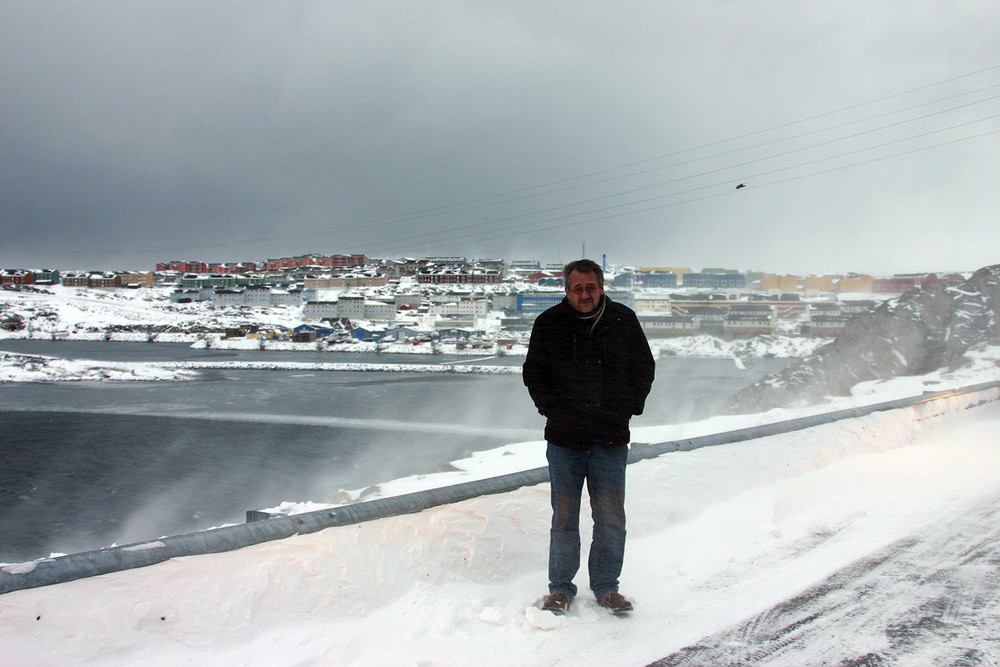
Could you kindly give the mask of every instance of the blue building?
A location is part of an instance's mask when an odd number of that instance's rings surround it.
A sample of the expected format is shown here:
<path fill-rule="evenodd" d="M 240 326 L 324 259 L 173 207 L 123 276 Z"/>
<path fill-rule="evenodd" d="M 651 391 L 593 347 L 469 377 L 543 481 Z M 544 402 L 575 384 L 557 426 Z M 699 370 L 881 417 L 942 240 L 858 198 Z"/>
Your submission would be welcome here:
<path fill-rule="evenodd" d="M 561 302 L 565 295 L 564 291 L 551 291 L 529 292 L 522 292 L 517 295 L 517 308 L 521 313 L 530 314 L 538 314 Z"/>
<path fill-rule="evenodd" d="M 683 276 L 683 285 L 686 289 L 690 287 L 701 288 L 724 289 L 745 289 L 747 284 L 746 275 L 741 273 L 685 273 Z"/>
<path fill-rule="evenodd" d="M 565 296 L 565 291 L 547 291 L 543 292 L 522 292 L 517 295 L 517 310 L 526 315 L 536 315 L 561 302 Z M 607 290 L 607 295 L 614 301 L 625 305 L 634 310 L 635 306 L 635 297 L 633 293 L 619 290 Z"/>
<path fill-rule="evenodd" d="M 314 334 L 317 339 L 325 338 L 335 333 L 335 329 L 331 327 L 303 324 L 293 328 L 293 333 L 297 335 L 306 334 Z"/>
<path fill-rule="evenodd" d="M 677 275 L 672 272 L 650 272 L 641 275 L 641 283 L 643 287 L 662 288 L 676 288 L 678 284 Z"/>
<path fill-rule="evenodd" d="M 671 272 L 649 271 L 635 271 L 621 274 L 615 277 L 613 283 L 613 287 L 626 289 L 635 287 L 658 288 L 676 288 L 678 284 L 677 274 Z"/>

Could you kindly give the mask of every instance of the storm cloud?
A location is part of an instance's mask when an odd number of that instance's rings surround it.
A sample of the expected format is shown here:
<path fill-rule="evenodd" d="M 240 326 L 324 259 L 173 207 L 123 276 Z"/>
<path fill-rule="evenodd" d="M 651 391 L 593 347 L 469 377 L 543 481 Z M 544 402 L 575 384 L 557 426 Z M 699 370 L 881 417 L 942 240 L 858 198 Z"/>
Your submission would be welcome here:
<path fill-rule="evenodd" d="M 454 255 L 563 262 L 585 253 L 614 263 L 750 269 L 802 273 L 972 270 L 997 261 L 1000 235 L 1000 60 L 997 56 L 1000 14 L 994 2 L 804 3 L 791 0 L 621 3 L 603 2 L 127 2 L 38 1 L 0 3 L 0 266 L 150 269 L 157 260 L 237 261 L 309 253 L 365 253 L 373 257 Z"/>

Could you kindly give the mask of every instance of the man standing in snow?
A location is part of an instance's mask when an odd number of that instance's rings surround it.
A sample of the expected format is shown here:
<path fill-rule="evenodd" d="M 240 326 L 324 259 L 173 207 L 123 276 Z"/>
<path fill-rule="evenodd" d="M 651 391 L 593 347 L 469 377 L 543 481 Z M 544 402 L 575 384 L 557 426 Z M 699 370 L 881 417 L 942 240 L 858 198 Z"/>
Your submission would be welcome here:
<path fill-rule="evenodd" d="M 641 414 L 654 377 L 654 360 L 634 311 L 607 298 L 603 288 L 603 271 L 597 263 L 584 259 L 569 263 L 564 270 L 565 299 L 539 315 L 534 324 L 523 370 L 523 380 L 539 413 L 547 418 L 545 429 L 553 511 L 549 556 L 549 591 L 542 608 L 560 614 L 568 610 L 578 588 L 572 583 L 580 564 L 579 518 L 583 484 L 587 482 L 594 522 L 594 532 L 588 560 L 590 586 L 599 604 L 615 613 L 632 611 L 632 604 L 618 592 L 625 545 L 624 493 L 631 416 Z"/>

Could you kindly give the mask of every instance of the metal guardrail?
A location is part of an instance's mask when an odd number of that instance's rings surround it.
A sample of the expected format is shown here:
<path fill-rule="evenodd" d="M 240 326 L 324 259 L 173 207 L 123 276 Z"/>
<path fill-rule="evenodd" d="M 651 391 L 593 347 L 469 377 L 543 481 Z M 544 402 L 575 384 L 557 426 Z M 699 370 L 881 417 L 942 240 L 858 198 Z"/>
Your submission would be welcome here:
<path fill-rule="evenodd" d="M 156 564 L 176 557 L 225 552 L 264 542 L 377 519 L 411 513 L 480 496 L 510 492 L 522 487 L 548 482 L 548 469 L 543 467 L 515 473 L 397 496 L 294 515 L 273 515 L 255 511 L 248 512 L 248 522 L 124 546 L 119 546 L 0 567 L 0 594 L 49 585 Z M 903 408 L 956 396 L 1000 388 L 1000 380 L 946 391 L 931 392 L 916 396 L 687 439 L 632 446 L 629 455 L 629 464 L 669 453 L 756 439 L 808 428 L 845 419 L 856 418 L 876 412 Z"/>
<path fill-rule="evenodd" d="M 659 456 L 666 453 L 692 450 L 708 446 L 727 444 L 776 435 L 812 427 L 841 420 L 855 418 L 878 412 L 908 407 L 957 396 L 1000 388 L 1000 381 L 993 381 L 968 386 L 935 392 L 926 392 L 919 396 L 909 397 L 788 420 L 692 438 L 647 445 L 640 449 L 634 448 L 630 451 L 629 463 Z"/>

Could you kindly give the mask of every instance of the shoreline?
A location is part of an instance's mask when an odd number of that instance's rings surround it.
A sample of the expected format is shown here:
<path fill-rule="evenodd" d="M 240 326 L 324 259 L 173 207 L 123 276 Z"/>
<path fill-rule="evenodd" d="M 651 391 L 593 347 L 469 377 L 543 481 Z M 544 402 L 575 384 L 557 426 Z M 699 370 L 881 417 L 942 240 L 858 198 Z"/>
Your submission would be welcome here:
<path fill-rule="evenodd" d="M 359 353 L 393 355 L 423 355 L 429 357 L 450 357 L 447 361 L 420 363 L 394 363 L 227 361 L 125 362 L 62 358 L 58 356 L 0 351 L 0 384 L 20 382 L 68 382 L 83 381 L 112 382 L 187 381 L 196 379 L 201 370 L 266 370 L 437 373 L 486 374 L 516 374 L 521 372 L 520 365 L 478 365 L 474 362 L 507 356 L 524 357 L 528 348 L 524 344 L 459 346 L 455 343 L 397 343 L 349 342 L 329 344 L 322 342 L 301 343 L 253 338 L 230 338 L 220 335 L 190 334 L 162 334 L 152 341 L 148 334 L 127 332 L 90 332 L 58 336 L 4 332 L 0 340 L 33 340 L 47 342 L 94 342 L 174 344 L 209 350 L 253 350 L 282 352 Z M 805 339 L 775 335 L 761 336 L 726 341 L 708 334 L 649 340 L 655 358 L 699 358 L 732 359 L 739 365 L 755 359 L 786 358 L 790 361 L 805 356 L 828 341 L 820 339 Z M 468 361 L 456 361 L 451 357 L 467 357 Z"/>
<path fill-rule="evenodd" d="M 527 344 L 474 343 L 470 344 L 418 342 L 375 342 L 357 341 L 328 343 L 321 341 L 302 343 L 289 341 L 242 337 L 238 338 L 215 334 L 160 333 L 154 336 L 141 332 L 111 332 L 49 333 L 0 332 L 0 342 L 7 340 L 138 343 L 155 343 L 187 345 L 195 349 L 228 350 L 247 350 L 299 352 L 380 353 L 388 354 L 470 356 L 524 356 L 527 351 Z M 656 357 L 667 356 L 753 359 L 758 358 L 797 358 L 813 352 L 834 339 L 770 334 L 728 339 L 706 334 L 693 334 L 666 338 L 652 338 L 647 340 Z"/>

